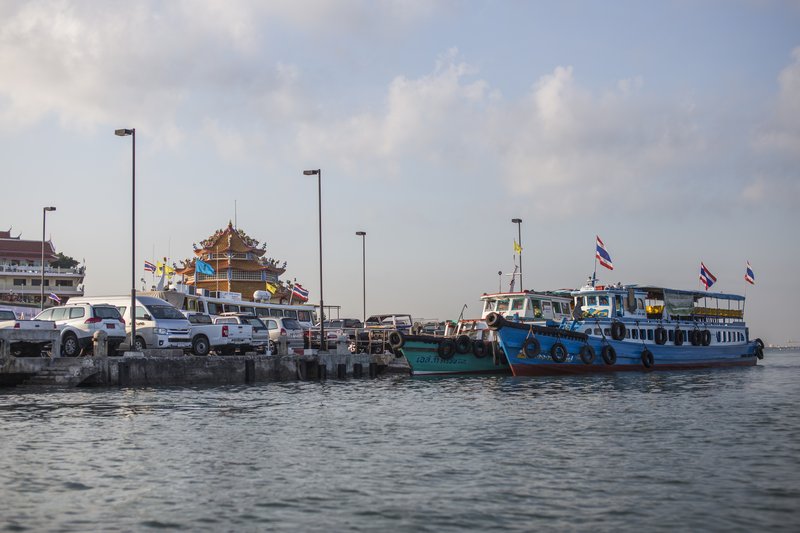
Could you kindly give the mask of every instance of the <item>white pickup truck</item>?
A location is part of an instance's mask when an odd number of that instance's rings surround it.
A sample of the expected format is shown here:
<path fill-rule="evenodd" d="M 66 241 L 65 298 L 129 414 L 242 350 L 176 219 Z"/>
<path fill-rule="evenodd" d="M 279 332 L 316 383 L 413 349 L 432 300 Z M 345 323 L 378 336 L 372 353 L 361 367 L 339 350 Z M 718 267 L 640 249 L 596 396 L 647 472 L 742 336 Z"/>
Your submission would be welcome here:
<path fill-rule="evenodd" d="M 249 350 L 252 343 L 253 328 L 249 325 L 241 324 L 214 324 L 210 315 L 196 312 L 183 312 L 191 324 L 192 352 L 196 355 L 206 355 L 212 350 L 216 353 L 224 355 L 233 355 L 237 350 L 244 353 Z"/>
<path fill-rule="evenodd" d="M 42 320 L 20 320 L 12 310 L 0 309 L 0 331 L 4 331 L 1 337 L 4 342 L 10 342 L 10 353 L 16 356 L 30 356 L 37 357 L 41 355 L 42 351 L 52 344 L 54 339 L 58 339 L 56 324 L 52 321 Z"/>

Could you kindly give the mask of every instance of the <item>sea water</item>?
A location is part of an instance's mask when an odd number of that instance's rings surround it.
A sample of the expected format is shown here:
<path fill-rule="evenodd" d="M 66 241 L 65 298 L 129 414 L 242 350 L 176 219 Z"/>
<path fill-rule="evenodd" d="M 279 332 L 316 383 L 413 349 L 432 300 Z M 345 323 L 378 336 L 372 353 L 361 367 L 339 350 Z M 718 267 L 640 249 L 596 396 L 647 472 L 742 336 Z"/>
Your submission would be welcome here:
<path fill-rule="evenodd" d="M 764 360 L 750 368 L 564 377 L 520 378 L 507 377 L 419 378 L 392 376 L 371 380 L 276 383 L 206 388 L 109 389 L 0 389 L 0 531 L 130 531 L 168 529 L 195 531 L 466 531 L 514 530 L 635 531 L 713 530 L 724 531 L 800 531 L 800 352 L 768 351 Z"/>

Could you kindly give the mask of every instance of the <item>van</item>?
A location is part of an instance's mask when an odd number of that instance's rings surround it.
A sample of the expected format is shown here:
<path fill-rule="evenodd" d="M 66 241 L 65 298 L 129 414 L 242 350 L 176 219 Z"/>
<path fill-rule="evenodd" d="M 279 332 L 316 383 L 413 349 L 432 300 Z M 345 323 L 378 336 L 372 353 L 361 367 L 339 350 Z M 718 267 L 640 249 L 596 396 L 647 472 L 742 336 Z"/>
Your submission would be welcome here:
<path fill-rule="evenodd" d="M 191 331 L 191 326 L 187 318 L 176 308 L 165 300 L 150 296 L 136 296 L 137 301 L 135 313 L 136 323 L 136 337 L 134 345 L 134 351 L 139 351 L 151 348 L 171 348 L 190 349 L 192 344 Z M 112 296 L 108 297 L 71 298 L 69 303 L 107 303 L 116 306 L 125 321 L 127 335 L 129 341 L 131 325 L 130 296 Z"/>

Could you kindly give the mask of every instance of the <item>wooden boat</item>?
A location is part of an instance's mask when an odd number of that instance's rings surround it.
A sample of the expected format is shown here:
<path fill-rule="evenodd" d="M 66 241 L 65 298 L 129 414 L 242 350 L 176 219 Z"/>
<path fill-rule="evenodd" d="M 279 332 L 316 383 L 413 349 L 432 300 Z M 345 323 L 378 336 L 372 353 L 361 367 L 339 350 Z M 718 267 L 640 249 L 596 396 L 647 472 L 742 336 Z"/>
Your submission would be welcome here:
<path fill-rule="evenodd" d="M 499 343 L 505 352 L 514 375 L 572 374 L 623 371 L 669 370 L 734 366 L 752 366 L 763 357 L 763 342 L 759 339 L 752 340 L 743 318 L 744 297 L 732 294 L 670 289 L 652 286 L 596 286 L 592 284 L 571 292 L 577 312 L 574 319 L 557 325 L 528 324 L 511 321 L 495 312 L 485 317 L 489 327 L 496 331 Z"/>

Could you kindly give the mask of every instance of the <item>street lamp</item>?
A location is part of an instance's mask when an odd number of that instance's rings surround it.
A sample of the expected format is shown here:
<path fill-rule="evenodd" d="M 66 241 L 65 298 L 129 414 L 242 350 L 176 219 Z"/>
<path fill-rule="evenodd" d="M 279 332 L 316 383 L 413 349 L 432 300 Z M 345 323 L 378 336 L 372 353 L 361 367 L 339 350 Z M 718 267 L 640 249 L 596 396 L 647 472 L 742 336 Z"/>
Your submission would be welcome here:
<path fill-rule="evenodd" d="M 519 250 L 520 268 L 520 290 L 524 292 L 523 279 L 522 256 L 521 228 L 522 219 L 518 218 L 514 218 L 510 221 L 518 225 L 518 243 L 520 251 Z"/>
<path fill-rule="evenodd" d="M 128 136 L 132 136 L 132 207 L 131 218 L 132 222 L 131 231 L 131 301 L 130 310 L 131 332 L 130 351 L 136 351 L 136 295 L 135 262 L 135 129 L 117 129 L 114 134 L 121 137 Z"/>
<path fill-rule="evenodd" d="M 327 340 L 325 336 L 324 325 L 325 316 L 323 294 L 323 276 L 322 241 L 322 223 L 321 200 L 321 169 L 309 170 L 302 171 L 304 175 L 309 176 L 318 175 L 318 207 L 319 229 L 319 252 L 320 292 L 320 351 L 327 351 Z"/>
<path fill-rule="evenodd" d="M 56 207 L 50 206 L 48 207 L 43 207 L 43 221 L 41 257 L 41 283 L 40 287 L 41 291 L 40 302 L 40 310 L 44 310 L 44 287 L 45 265 L 44 257 L 45 243 L 45 237 L 46 215 L 47 211 L 56 211 Z"/>
<path fill-rule="evenodd" d="M 365 240 L 366 232 L 362 231 L 357 231 L 355 234 L 358 236 L 362 237 L 362 286 L 363 322 L 365 325 L 366 321 L 365 286 Z"/>

